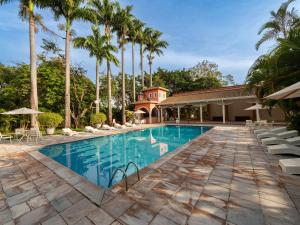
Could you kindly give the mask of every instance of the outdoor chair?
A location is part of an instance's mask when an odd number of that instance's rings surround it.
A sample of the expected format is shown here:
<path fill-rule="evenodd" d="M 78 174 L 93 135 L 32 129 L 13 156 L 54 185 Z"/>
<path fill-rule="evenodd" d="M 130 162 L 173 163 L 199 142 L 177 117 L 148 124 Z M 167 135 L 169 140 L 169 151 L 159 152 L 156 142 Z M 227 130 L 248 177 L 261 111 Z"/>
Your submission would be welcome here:
<path fill-rule="evenodd" d="M 78 132 L 74 131 L 73 131 L 69 128 L 63 128 L 62 131 L 63 131 L 63 135 L 69 136 L 73 136 L 78 134 Z"/>
<path fill-rule="evenodd" d="M 32 128 L 28 131 L 27 138 L 27 142 L 33 138 L 34 138 L 37 143 L 38 140 L 41 136 L 41 134 L 38 128 Z"/>
<path fill-rule="evenodd" d="M 97 133 L 101 132 L 101 131 L 95 128 L 90 126 L 86 126 L 85 129 L 86 132 L 93 133 Z"/>
<path fill-rule="evenodd" d="M 300 146 L 300 136 L 295 137 L 286 139 L 283 139 L 278 137 L 274 137 L 263 139 L 262 140 L 262 144 L 265 145 L 272 145 L 285 144 L 289 144 L 297 146 Z"/>
<path fill-rule="evenodd" d="M 295 158 L 293 159 L 283 159 L 279 160 L 279 164 L 282 169 L 284 173 L 289 174 L 300 174 L 300 158 Z"/>
<path fill-rule="evenodd" d="M 26 130 L 23 128 L 18 128 L 16 129 L 15 130 L 15 134 L 14 135 L 15 139 L 19 139 L 20 142 L 26 135 Z"/>
<path fill-rule="evenodd" d="M 12 136 L 8 135 L 2 135 L 0 131 L 0 141 L 5 140 L 9 140 L 10 142 L 11 144 L 12 142 Z"/>
<path fill-rule="evenodd" d="M 267 149 L 268 149 L 268 153 L 273 155 L 277 154 L 281 154 L 282 155 L 286 154 L 291 155 L 289 154 L 296 155 L 300 156 L 300 147 L 288 144 L 279 144 L 281 145 L 276 145 L 268 146 Z"/>
<path fill-rule="evenodd" d="M 298 136 L 298 131 L 296 130 L 289 130 L 291 131 L 286 131 L 281 133 L 265 132 L 257 135 L 257 138 L 262 139 L 268 138 L 271 137 L 277 137 L 285 139 L 292 138 Z"/>

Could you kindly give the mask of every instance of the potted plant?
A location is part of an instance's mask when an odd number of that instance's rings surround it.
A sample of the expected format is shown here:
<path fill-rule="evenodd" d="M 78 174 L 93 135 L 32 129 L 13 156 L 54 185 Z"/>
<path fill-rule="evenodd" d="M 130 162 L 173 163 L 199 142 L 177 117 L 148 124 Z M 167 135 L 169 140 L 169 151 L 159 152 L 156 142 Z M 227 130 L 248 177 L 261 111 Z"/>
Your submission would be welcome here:
<path fill-rule="evenodd" d="M 38 118 L 40 125 L 46 129 L 46 133 L 47 135 L 51 135 L 54 134 L 55 128 L 56 128 L 60 125 L 63 120 L 62 116 L 60 114 L 51 112 L 47 112 L 39 115 Z"/>
<path fill-rule="evenodd" d="M 102 126 L 102 125 L 107 119 L 106 115 L 103 113 L 99 112 L 99 113 L 92 114 L 91 117 L 91 123 L 92 125 L 97 127 L 98 128 Z"/>

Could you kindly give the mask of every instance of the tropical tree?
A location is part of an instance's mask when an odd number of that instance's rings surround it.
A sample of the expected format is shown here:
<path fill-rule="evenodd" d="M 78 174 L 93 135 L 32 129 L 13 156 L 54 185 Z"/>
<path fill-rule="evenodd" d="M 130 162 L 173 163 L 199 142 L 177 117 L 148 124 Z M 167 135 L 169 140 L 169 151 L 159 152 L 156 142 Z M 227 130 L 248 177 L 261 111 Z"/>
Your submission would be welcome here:
<path fill-rule="evenodd" d="M 53 12 L 56 20 L 62 17 L 65 19 L 65 24 L 60 27 L 65 31 L 65 127 L 68 128 L 71 126 L 71 112 L 70 91 L 70 47 L 72 32 L 72 25 L 75 20 L 83 19 L 88 17 L 88 12 L 82 8 L 81 9 L 81 4 L 83 4 L 85 0 L 68 0 L 64 1 L 58 0 L 52 0 L 49 4 L 49 6 Z"/>
<path fill-rule="evenodd" d="M 149 65 L 150 79 L 150 87 L 152 87 L 152 66 L 154 58 L 154 54 L 157 54 L 155 55 L 159 56 L 163 54 L 162 48 L 167 48 L 168 44 L 167 42 L 160 39 L 162 35 L 163 34 L 159 31 L 152 30 L 146 39 L 146 46 L 144 50 L 145 52 L 148 51 L 148 55 L 147 56 Z"/>
<path fill-rule="evenodd" d="M 115 18 L 115 25 L 113 29 L 117 32 L 119 46 L 121 49 L 121 64 L 122 84 L 122 123 L 125 124 L 126 122 L 126 117 L 125 113 L 126 109 L 126 102 L 125 81 L 125 71 L 124 69 L 125 59 L 124 55 L 125 51 L 125 45 L 127 42 L 127 36 L 129 32 L 130 23 L 131 23 L 133 16 L 131 13 L 133 7 L 131 6 L 127 6 L 124 9 L 120 7 L 118 7 L 117 12 Z"/>
<path fill-rule="evenodd" d="M 295 12 L 295 11 L 294 7 L 293 9 L 289 11 L 288 8 L 291 3 L 295 1 L 296 0 L 289 0 L 285 2 L 284 2 L 276 12 L 275 11 L 271 11 L 271 16 L 270 20 L 263 25 L 260 29 L 258 33 L 259 35 L 263 33 L 262 37 L 261 38 L 256 44 L 256 49 L 258 50 L 261 45 L 262 44 L 267 41 L 271 40 L 275 40 L 279 38 L 287 38 L 289 32 L 294 26 L 299 25 L 299 19 Z"/>
<path fill-rule="evenodd" d="M 104 29 L 106 37 L 107 45 L 110 45 L 112 38 L 112 34 L 111 30 L 114 25 L 115 21 L 115 17 L 116 11 L 119 6 L 119 3 L 115 1 L 111 2 L 110 0 L 90 0 L 88 4 L 89 6 L 89 10 L 91 15 L 94 15 L 97 21 L 104 26 Z M 113 58 L 108 57 L 106 60 L 107 64 L 107 88 L 108 96 L 107 94 L 108 106 L 108 123 L 112 125 L 112 100 L 111 79 L 111 68 L 110 62 L 112 62 Z M 114 63 L 118 63 L 115 60 Z"/>
<path fill-rule="evenodd" d="M 37 81 L 37 63 L 35 34 L 36 28 L 36 22 L 39 18 L 39 16 L 34 14 L 34 8 L 35 4 L 40 5 L 41 1 L 37 0 L 20 0 L 20 10 L 19 15 L 20 15 L 22 19 L 28 19 L 29 25 L 29 31 L 30 53 L 30 77 L 31 87 L 30 104 L 32 109 L 37 110 L 38 110 L 38 102 Z M 38 115 L 34 114 L 32 115 L 31 116 L 31 126 L 34 127 L 38 127 L 37 116 Z M 14 1 L 12 0 L 0 0 L 0 5 Z"/>
<path fill-rule="evenodd" d="M 113 52 L 117 52 L 117 48 L 107 42 L 107 36 L 101 36 L 99 26 L 94 25 L 91 27 L 92 33 L 93 34 L 86 37 L 78 37 L 74 39 L 74 47 L 79 48 L 83 48 L 88 50 L 90 54 L 90 57 L 95 57 L 96 59 L 96 113 L 99 113 L 99 108 L 100 103 L 99 94 L 100 87 L 99 80 L 99 65 L 101 65 L 104 59 L 107 59 L 114 62 L 114 63 L 118 63 L 118 61 L 116 57 L 111 53 Z"/>
<path fill-rule="evenodd" d="M 132 47 L 132 84 L 133 98 L 133 102 L 137 101 L 136 100 L 136 90 L 135 73 L 135 59 L 134 55 L 135 51 L 135 43 L 137 42 L 139 35 L 142 30 L 142 29 L 145 24 L 141 21 L 135 18 L 134 17 L 130 24 L 129 30 L 128 39 L 131 43 Z"/>

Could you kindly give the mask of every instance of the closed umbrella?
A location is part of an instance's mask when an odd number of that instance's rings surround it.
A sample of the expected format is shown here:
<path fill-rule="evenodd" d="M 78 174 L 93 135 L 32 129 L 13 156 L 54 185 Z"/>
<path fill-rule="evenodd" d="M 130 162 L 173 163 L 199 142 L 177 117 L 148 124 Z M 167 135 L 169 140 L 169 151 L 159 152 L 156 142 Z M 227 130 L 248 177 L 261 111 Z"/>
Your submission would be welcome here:
<path fill-rule="evenodd" d="M 298 82 L 294 84 L 281 90 L 270 95 L 264 98 L 269 99 L 279 100 L 283 99 L 300 98 L 300 82 Z"/>

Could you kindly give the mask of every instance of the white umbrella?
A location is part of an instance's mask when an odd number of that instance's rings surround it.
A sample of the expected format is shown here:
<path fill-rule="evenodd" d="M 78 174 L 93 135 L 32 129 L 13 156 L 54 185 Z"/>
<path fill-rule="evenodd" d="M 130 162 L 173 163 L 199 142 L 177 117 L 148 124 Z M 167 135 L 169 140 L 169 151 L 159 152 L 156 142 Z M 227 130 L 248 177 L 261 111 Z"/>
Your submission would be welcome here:
<path fill-rule="evenodd" d="M 267 109 L 267 108 L 262 106 L 262 105 L 257 103 L 257 104 L 254 105 L 250 107 L 245 109 L 245 110 L 250 111 L 254 111 L 255 109 L 256 113 L 257 121 L 261 121 L 260 120 L 259 110 L 263 109 Z"/>
<path fill-rule="evenodd" d="M 147 113 L 141 110 L 138 110 L 133 113 L 135 114 L 144 114 Z"/>
<path fill-rule="evenodd" d="M 27 108 L 19 108 L 21 109 L 17 109 L 10 111 L 2 113 L 0 114 L 7 115 L 26 115 L 37 114 L 44 113 L 42 112 Z"/>
<path fill-rule="evenodd" d="M 300 82 L 298 82 L 294 84 L 281 90 L 270 95 L 264 98 L 269 99 L 273 99 L 278 100 L 283 99 L 300 98 Z"/>

